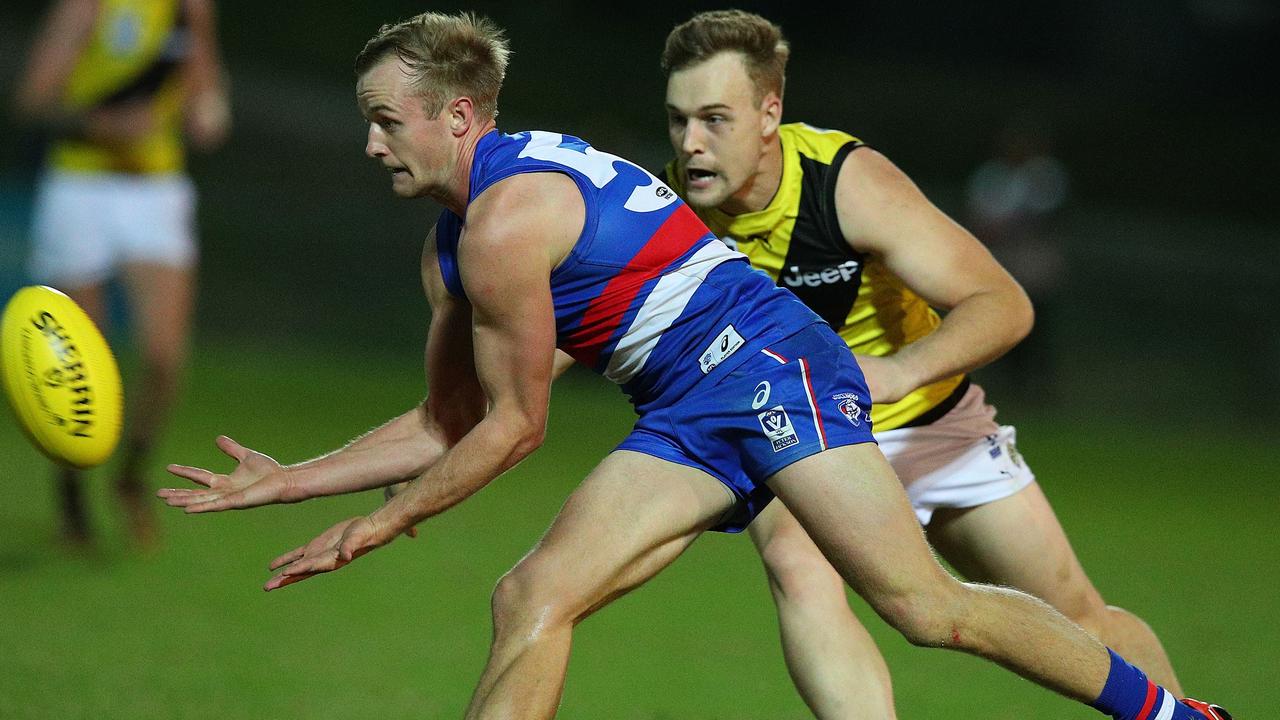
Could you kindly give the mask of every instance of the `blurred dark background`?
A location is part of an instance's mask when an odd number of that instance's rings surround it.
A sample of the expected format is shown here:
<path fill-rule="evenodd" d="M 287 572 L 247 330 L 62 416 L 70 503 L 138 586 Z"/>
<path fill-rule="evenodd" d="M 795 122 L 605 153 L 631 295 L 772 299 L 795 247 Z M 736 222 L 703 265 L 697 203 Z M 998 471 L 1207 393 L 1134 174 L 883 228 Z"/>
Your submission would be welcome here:
<path fill-rule="evenodd" d="M 982 375 L 986 383 L 1007 388 L 1011 403 L 1052 403 L 1107 414 L 1194 413 L 1248 421 L 1280 414 L 1280 322 L 1272 304 L 1280 288 L 1280 139 L 1276 139 L 1280 94 L 1270 70 L 1280 61 L 1280 8 L 1262 0 L 1097 0 L 1031 3 L 1004 0 L 980 3 L 851 3 L 839 9 L 796 3 L 739 3 L 782 24 L 793 44 L 785 118 L 850 131 L 889 155 L 953 216 L 968 223 L 964 188 L 1010 123 L 1030 118 L 1069 179 L 1069 192 L 1041 230 L 1059 254 L 1059 287 L 1046 299 L 1036 342 L 1041 349 L 1030 383 L 999 363 Z M 425 334 L 426 308 L 418 283 L 418 252 L 437 208 L 393 198 L 385 173 L 362 157 L 365 127 L 353 100 L 352 58 L 379 25 L 429 8 L 418 3 L 265 3 L 225 0 L 220 5 L 220 35 L 233 83 L 235 129 L 231 143 L 213 156 L 192 158 L 191 169 L 201 190 L 202 286 L 199 320 L 201 342 L 244 341 L 342 354 L 344 347 L 377 347 L 416 361 Z M 711 4 L 569 2 L 556 4 L 479 2 L 468 4 L 508 28 L 514 54 L 500 108 L 503 130 L 538 128 L 580 134 L 598 147 L 656 169 L 668 160 L 658 56 L 669 27 Z M 5 296 L 22 282 L 25 214 L 39 154 L 35 139 L 17 135 L 6 116 L 0 130 L 0 288 Z M 7 103 L 44 4 L 21 0 L 0 5 L 0 93 Z"/>

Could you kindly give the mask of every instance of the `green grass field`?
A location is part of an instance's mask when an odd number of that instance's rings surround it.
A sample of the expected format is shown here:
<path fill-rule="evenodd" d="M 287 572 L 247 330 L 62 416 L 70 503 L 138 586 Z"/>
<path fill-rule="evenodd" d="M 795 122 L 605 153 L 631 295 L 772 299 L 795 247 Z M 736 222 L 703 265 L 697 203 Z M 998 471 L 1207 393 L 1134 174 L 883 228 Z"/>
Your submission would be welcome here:
<path fill-rule="evenodd" d="M 342 571 L 269 595 L 260 591 L 271 557 L 310 538 L 333 522 L 371 509 L 380 499 L 370 494 L 229 514 L 187 517 L 164 507 L 165 546 L 148 557 L 131 552 L 122 536 L 105 473 L 95 474 L 92 498 L 101 547 L 89 556 L 72 554 L 54 542 L 53 495 L 44 464 L 4 415 L 0 435 L 0 718 L 459 718 L 480 671 L 489 639 L 488 596 L 495 581 L 537 538 L 574 485 L 630 428 L 630 409 L 618 393 L 594 378 L 573 374 L 557 388 L 547 445 L 539 453 L 456 510 L 425 524 L 417 541 L 403 539 Z M 1276 686 L 1280 548 L 1274 529 L 1280 493 L 1275 431 L 1224 426 L 1189 400 L 1184 414 L 1133 421 L 1112 418 L 1101 406 L 1003 420 L 1020 425 L 1019 447 L 1034 467 L 1093 578 L 1109 600 L 1139 612 L 1160 632 L 1189 692 L 1228 704 L 1239 719 L 1262 718 L 1280 704 Z M 746 537 L 709 534 L 656 580 L 580 626 L 561 717 L 568 719 L 772 719 L 809 717 L 785 673 L 763 573 Z M 229 467 L 211 442 L 220 431 L 289 463 L 325 451 L 412 405 L 423 392 L 418 358 L 206 345 L 201 347 L 183 404 L 159 460 Z M 901 718 L 1099 718 L 970 656 L 911 648 L 855 600 L 892 667 Z M 168 484 L 158 464 L 152 482 Z"/>

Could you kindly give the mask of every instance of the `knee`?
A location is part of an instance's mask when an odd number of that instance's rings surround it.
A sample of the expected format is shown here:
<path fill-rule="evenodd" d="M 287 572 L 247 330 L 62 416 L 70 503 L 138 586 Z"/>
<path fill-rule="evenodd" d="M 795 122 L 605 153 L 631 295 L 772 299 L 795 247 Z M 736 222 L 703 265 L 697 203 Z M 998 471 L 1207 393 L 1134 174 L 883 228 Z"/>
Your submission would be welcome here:
<path fill-rule="evenodd" d="M 882 594 L 868 599 L 878 614 L 914 646 L 929 647 L 960 646 L 967 634 L 963 628 L 967 614 L 964 609 L 964 590 L 960 583 L 952 579 L 937 582 L 931 587 Z"/>
<path fill-rule="evenodd" d="M 149 346 L 143 348 L 141 356 L 143 370 L 148 376 L 148 385 L 152 387 L 167 389 L 178 386 L 187 357 L 186 348 Z"/>
<path fill-rule="evenodd" d="M 1081 587 L 1065 587 L 1059 592 L 1050 594 L 1046 599 L 1058 612 L 1096 637 L 1101 638 L 1105 631 L 1111 610 L 1092 586 L 1087 584 Z"/>
<path fill-rule="evenodd" d="M 534 641 L 544 630 L 570 621 L 570 617 L 563 595 L 555 591 L 556 584 L 553 578 L 537 570 L 538 563 L 527 558 L 499 579 L 492 596 L 492 608 L 495 638 L 521 638 Z"/>
<path fill-rule="evenodd" d="M 847 606 L 844 581 L 820 552 L 809 542 L 793 542 L 786 539 L 778 539 L 768 545 L 761 553 L 772 592 L 779 604 L 816 608 L 834 605 Z"/>
<path fill-rule="evenodd" d="M 1121 610 L 1105 605 L 1099 597 L 1091 601 L 1087 598 L 1083 598 L 1080 602 L 1059 609 L 1066 617 L 1095 637 L 1101 639 L 1105 639 L 1109 616 L 1116 611 L 1125 612 Z"/>

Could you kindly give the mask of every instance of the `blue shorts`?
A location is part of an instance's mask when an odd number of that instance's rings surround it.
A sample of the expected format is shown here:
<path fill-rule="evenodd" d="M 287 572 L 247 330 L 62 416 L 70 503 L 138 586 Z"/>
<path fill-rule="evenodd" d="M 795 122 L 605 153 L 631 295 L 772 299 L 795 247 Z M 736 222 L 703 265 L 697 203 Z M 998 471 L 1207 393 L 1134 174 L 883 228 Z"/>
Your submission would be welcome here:
<path fill-rule="evenodd" d="M 737 498 L 736 507 L 715 530 L 740 533 L 774 497 L 764 481 L 792 463 L 832 447 L 873 442 L 870 418 L 871 402 L 861 370 L 844 342 L 827 326 L 820 323 L 765 348 L 707 387 L 698 386 L 668 407 L 646 412 L 617 449 L 639 452 L 701 470 L 720 480 Z"/>

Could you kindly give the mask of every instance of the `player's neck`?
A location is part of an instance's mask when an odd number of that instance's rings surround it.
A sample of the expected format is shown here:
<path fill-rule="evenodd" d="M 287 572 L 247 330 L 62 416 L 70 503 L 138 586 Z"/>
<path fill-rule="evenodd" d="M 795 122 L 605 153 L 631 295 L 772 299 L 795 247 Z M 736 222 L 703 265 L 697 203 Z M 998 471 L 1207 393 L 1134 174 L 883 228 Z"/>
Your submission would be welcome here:
<path fill-rule="evenodd" d="M 760 211 L 769 206 L 781 185 L 783 165 L 780 139 L 776 133 L 762 148 L 760 160 L 754 174 L 741 189 L 720 206 L 720 210 L 729 215 L 739 215 Z"/>
<path fill-rule="evenodd" d="M 465 217 L 470 195 L 470 174 L 475 161 L 476 148 L 481 138 L 496 128 L 496 122 L 489 118 L 467 133 L 458 147 L 458 153 L 452 174 L 447 185 L 439 195 L 432 193 L 432 198 L 460 217 Z"/>

